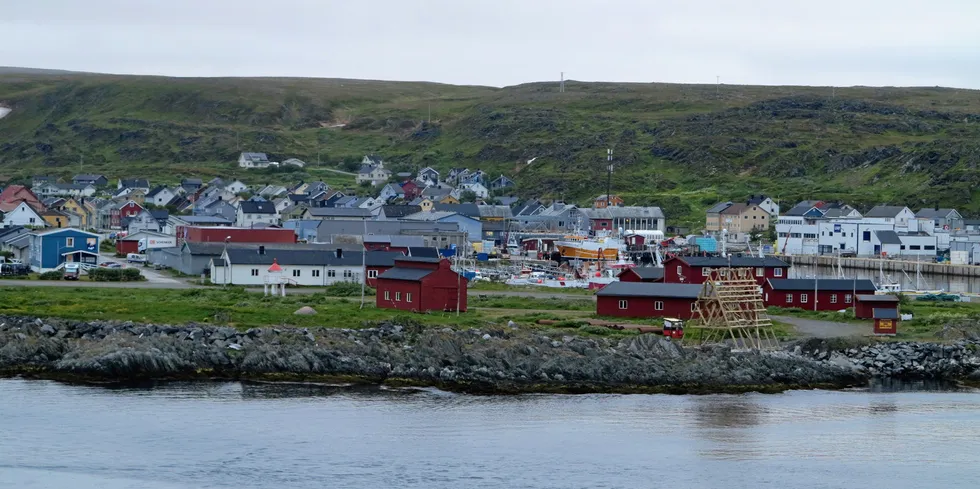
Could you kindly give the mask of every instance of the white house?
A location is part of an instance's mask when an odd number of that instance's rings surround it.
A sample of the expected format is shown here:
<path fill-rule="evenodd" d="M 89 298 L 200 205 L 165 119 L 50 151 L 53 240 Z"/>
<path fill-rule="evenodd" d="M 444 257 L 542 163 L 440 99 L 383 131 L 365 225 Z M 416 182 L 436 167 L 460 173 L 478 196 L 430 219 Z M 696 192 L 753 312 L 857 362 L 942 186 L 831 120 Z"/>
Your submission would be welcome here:
<path fill-rule="evenodd" d="M 161 228 L 159 221 L 152 215 L 150 211 L 145 209 L 134 217 L 130 219 L 128 228 L 127 230 L 130 235 L 140 232 L 146 231 L 159 232 Z"/>
<path fill-rule="evenodd" d="M 751 195 L 746 203 L 754 205 L 766 211 L 771 217 L 776 218 L 779 216 L 779 205 L 775 203 L 772 199 L 764 195 Z"/>
<path fill-rule="evenodd" d="M 303 161 L 296 158 L 289 158 L 282 162 L 283 167 L 287 165 L 291 166 L 295 166 L 301 168 L 305 167 L 306 163 Z"/>
<path fill-rule="evenodd" d="M 400 185 L 392 183 L 387 183 L 382 189 L 379 194 L 378 198 L 386 202 L 387 202 L 393 199 L 402 198 L 405 196 L 404 191 Z"/>
<path fill-rule="evenodd" d="M 420 183 L 424 186 L 434 185 L 440 182 L 440 173 L 436 170 L 430 167 L 426 167 L 419 171 L 417 175 L 416 181 Z"/>
<path fill-rule="evenodd" d="M 876 206 L 863 215 L 870 222 L 879 222 L 892 224 L 900 228 L 905 228 L 909 226 L 909 221 L 915 219 L 915 215 L 908 207 L 900 206 Z"/>
<path fill-rule="evenodd" d="M 372 185 L 376 185 L 387 181 L 392 175 L 391 171 L 385 168 L 383 160 L 379 157 L 374 155 L 369 155 L 364 157 L 356 178 L 356 183 L 361 184 L 368 181 Z"/>
<path fill-rule="evenodd" d="M 4 227 L 18 226 L 33 227 L 46 227 L 47 225 L 42 216 L 29 205 L 26 202 L 22 201 L 11 211 L 3 215 L 2 223 Z"/>
<path fill-rule="evenodd" d="M 221 258 L 211 261 L 211 275 L 213 283 L 233 285 L 264 285 L 269 278 L 268 268 L 275 262 L 282 268 L 281 276 L 290 285 L 315 286 L 325 286 L 340 282 L 348 282 L 360 284 L 364 279 L 362 264 L 362 252 L 347 252 L 342 249 L 330 250 L 317 249 L 275 248 L 275 244 L 253 248 L 229 248 L 223 251 Z"/>
<path fill-rule="evenodd" d="M 257 168 L 266 168 L 273 165 L 273 163 L 269 161 L 268 156 L 264 153 L 244 152 L 240 154 L 238 161 L 239 167 L 248 169 Z"/>
<path fill-rule="evenodd" d="M 460 185 L 459 189 L 463 192 L 469 191 L 474 193 L 477 198 L 483 199 L 489 197 L 489 191 L 483 184 L 479 183 L 467 183 Z"/>
<path fill-rule="evenodd" d="M 167 187 L 165 186 L 158 186 L 145 195 L 145 202 L 158 206 L 165 206 L 176 197 L 176 193 Z"/>
<path fill-rule="evenodd" d="M 280 222 L 280 214 L 273 203 L 266 201 L 259 202 L 253 201 L 243 201 L 239 203 L 236 225 L 240 227 L 253 227 L 257 224 L 270 225 L 278 225 Z"/>
<path fill-rule="evenodd" d="M 137 190 L 141 190 L 144 192 L 149 192 L 150 188 L 149 183 L 147 179 L 140 179 L 119 179 L 117 186 L 118 190 L 128 189 Z"/>
<path fill-rule="evenodd" d="M 231 194 L 236 195 L 241 193 L 248 189 L 248 186 L 239 180 L 236 180 L 232 182 L 225 185 L 224 189 Z"/>

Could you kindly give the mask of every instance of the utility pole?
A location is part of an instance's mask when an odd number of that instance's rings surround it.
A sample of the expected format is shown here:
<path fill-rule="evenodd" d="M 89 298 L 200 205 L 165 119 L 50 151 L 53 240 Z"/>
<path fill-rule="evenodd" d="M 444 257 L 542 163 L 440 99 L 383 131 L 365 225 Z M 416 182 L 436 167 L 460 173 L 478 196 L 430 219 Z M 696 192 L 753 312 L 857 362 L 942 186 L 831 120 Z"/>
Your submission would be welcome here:
<path fill-rule="evenodd" d="M 560 94 L 565 92 L 564 73 L 565 72 L 561 72 L 561 76 L 560 81 L 559 90 Z"/>
<path fill-rule="evenodd" d="M 720 76 L 716 76 L 716 97 L 720 95 Z"/>
<path fill-rule="evenodd" d="M 362 270 L 363 276 L 362 276 L 361 299 L 359 309 L 363 309 L 365 301 L 365 292 L 367 276 L 366 263 L 366 256 L 367 250 L 365 247 L 362 251 Z M 363 247 L 363 240 L 366 239 L 367 231 L 366 220 L 362 220 L 363 224 L 362 249 Z"/>
<path fill-rule="evenodd" d="M 607 181 L 606 206 L 608 209 L 611 205 L 611 176 L 613 169 L 612 156 L 613 152 L 612 149 L 607 149 Z"/>

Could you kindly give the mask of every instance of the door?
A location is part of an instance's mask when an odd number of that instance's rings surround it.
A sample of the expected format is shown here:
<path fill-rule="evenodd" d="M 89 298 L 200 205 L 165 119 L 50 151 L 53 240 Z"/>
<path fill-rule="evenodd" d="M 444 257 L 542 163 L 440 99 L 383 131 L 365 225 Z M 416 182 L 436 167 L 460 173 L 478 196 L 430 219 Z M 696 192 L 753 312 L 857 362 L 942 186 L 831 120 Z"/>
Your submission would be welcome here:
<path fill-rule="evenodd" d="M 874 245 L 874 255 L 880 255 L 881 253 L 881 245 Z"/>

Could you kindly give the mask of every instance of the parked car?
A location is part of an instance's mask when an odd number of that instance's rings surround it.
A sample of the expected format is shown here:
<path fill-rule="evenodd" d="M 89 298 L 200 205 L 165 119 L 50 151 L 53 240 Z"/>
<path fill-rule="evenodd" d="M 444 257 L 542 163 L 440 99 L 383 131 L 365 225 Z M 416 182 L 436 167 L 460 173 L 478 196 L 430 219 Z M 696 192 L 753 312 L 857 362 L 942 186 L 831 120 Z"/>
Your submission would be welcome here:
<path fill-rule="evenodd" d="M 123 265 L 120 264 L 115 262 L 107 262 L 109 261 L 99 264 L 99 267 L 106 268 L 123 268 Z"/>
<path fill-rule="evenodd" d="M 80 276 L 81 270 L 80 264 L 76 263 L 66 263 L 63 272 L 63 278 L 66 280 L 78 280 Z"/>
<path fill-rule="evenodd" d="M 127 261 L 130 263 L 146 263 L 147 259 L 146 255 L 142 254 L 134 253 L 128 253 L 127 256 Z"/>

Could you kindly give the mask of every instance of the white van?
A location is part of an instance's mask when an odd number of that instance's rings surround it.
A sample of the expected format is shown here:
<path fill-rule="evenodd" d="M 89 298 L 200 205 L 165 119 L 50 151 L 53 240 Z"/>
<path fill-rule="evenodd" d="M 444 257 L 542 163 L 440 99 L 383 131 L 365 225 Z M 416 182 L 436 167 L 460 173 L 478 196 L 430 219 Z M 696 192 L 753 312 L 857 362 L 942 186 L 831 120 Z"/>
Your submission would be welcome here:
<path fill-rule="evenodd" d="M 145 254 L 132 253 L 128 253 L 127 256 L 127 261 L 130 263 L 140 263 L 144 264 L 147 262 L 147 258 Z"/>

